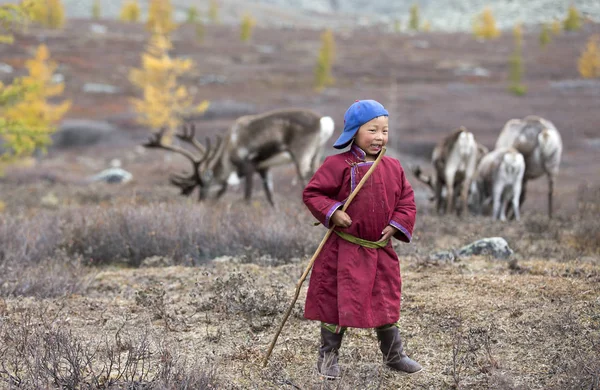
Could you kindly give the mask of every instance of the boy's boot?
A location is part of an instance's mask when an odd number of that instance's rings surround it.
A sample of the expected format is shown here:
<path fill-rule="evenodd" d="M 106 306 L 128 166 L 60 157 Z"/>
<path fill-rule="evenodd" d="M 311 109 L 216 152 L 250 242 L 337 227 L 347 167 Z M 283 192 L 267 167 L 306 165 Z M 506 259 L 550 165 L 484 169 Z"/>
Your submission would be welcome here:
<path fill-rule="evenodd" d="M 389 367 L 395 370 L 410 374 L 418 372 L 422 370 L 422 366 L 418 363 L 407 356 L 403 351 L 403 347 L 398 328 L 395 326 L 391 326 L 387 328 L 376 330 L 378 339 L 380 343 L 380 349 L 383 354 L 384 363 Z"/>
<path fill-rule="evenodd" d="M 321 327 L 321 345 L 319 349 L 319 355 L 317 364 L 318 372 L 327 379 L 336 379 L 341 377 L 341 371 L 338 362 L 338 351 L 341 346 L 343 336 L 343 332 L 338 334 L 331 332 L 323 327 Z"/>

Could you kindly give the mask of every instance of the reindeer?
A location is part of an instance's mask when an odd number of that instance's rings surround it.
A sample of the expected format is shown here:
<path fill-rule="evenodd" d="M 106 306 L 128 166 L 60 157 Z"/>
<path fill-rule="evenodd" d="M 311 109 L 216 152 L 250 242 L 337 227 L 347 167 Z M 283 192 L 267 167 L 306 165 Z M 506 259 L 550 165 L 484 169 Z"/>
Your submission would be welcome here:
<path fill-rule="evenodd" d="M 514 213 L 515 219 L 520 220 L 519 203 L 522 187 L 522 182 L 525 171 L 525 160 L 522 154 L 513 148 L 500 148 L 486 154 L 481 160 L 479 164 L 472 184 L 470 198 L 470 204 L 473 205 L 477 213 L 481 213 L 483 206 L 491 200 L 493 206 L 492 215 L 492 219 L 505 221 L 507 208 L 510 200 Z"/>
<path fill-rule="evenodd" d="M 163 131 L 157 133 L 143 146 L 161 148 L 182 154 L 192 162 L 193 170 L 189 176 L 172 176 L 171 182 L 181 188 L 182 194 L 189 195 L 197 185 L 199 189 L 199 200 L 205 200 L 215 189 L 217 200 L 225 193 L 229 183 L 241 177 L 245 178 L 245 198 L 248 202 L 251 198 L 253 184 L 252 180 L 254 172 L 258 172 L 261 177 L 268 202 L 273 206 L 272 185 L 269 169 L 275 166 L 293 162 L 302 185 L 319 166 L 326 141 L 333 135 L 334 123 L 331 117 L 322 117 L 313 111 L 304 109 L 274 110 L 263 114 L 243 116 L 237 119 L 223 138 L 218 137 L 214 149 L 207 137 L 206 147 L 195 138 L 195 126 L 185 126 L 183 132 L 176 137 L 194 147 L 196 154 L 184 148 L 171 145 L 165 145 L 162 141 Z"/>
<path fill-rule="evenodd" d="M 419 167 L 412 169 L 417 179 L 429 185 L 434 191 L 434 197 L 438 213 L 447 212 L 452 213 L 454 209 L 456 196 L 460 196 L 461 204 L 459 211 L 467 210 L 468 193 L 480 153 L 485 147 L 476 142 L 472 133 L 468 132 L 466 128 L 462 126 L 443 139 L 434 149 L 432 155 L 432 161 L 435 171 L 435 179 L 423 175 Z"/>
<path fill-rule="evenodd" d="M 525 160 L 525 172 L 523 177 L 522 190 L 519 204 L 522 205 L 525 199 L 527 181 L 535 179 L 545 174 L 548 178 L 548 215 L 552 219 L 553 203 L 553 190 L 561 159 L 563 146 L 560 134 L 552 122 L 537 116 L 530 115 L 522 119 L 512 119 L 507 122 L 502 130 L 496 143 L 495 149 L 513 147 L 523 155 Z"/>

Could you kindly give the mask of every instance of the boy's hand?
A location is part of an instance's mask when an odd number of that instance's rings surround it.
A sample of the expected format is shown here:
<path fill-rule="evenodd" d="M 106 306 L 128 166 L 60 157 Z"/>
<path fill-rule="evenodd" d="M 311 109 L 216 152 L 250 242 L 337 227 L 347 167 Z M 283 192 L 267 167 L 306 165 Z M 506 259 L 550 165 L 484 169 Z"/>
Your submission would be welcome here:
<path fill-rule="evenodd" d="M 382 242 L 386 240 L 391 238 L 398 230 L 394 227 L 390 225 L 387 225 L 384 229 L 382 233 L 382 236 L 379 241 Z"/>
<path fill-rule="evenodd" d="M 331 217 L 331 222 L 335 225 L 340 227 L 345 228 L 349 227 L 351 225 L 352 221 L 349 215 L 345 212 L 341 210 L 336 210 Z"/>

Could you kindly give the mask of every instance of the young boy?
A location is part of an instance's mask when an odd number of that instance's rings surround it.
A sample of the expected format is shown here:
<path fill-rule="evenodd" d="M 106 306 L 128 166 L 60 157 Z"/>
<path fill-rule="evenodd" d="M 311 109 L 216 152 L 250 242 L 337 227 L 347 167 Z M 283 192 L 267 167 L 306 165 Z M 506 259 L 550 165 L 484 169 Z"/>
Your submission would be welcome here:
<path fill-rule="evenodd" d="M 339 378 L 341 373 L 337 358 L 346 327 L 375 328 L 385 364 L 395 370 L 407 373 L 416 373 L 423 368 L 404 353 L 397 325 L 400 310 L 401 284 L 399 261 L 391 242 L 392 237 L 405 242 L 410 242 L 416 214 L 413 191 L 398 160 L 384 156 L 345 212 L 340 209 L 388 141 L 388 112 L 381 104 L 373 100 L 360 100 L 352 104 L 345 113 L 343 133 L 335 143 L 333 148 L 342 149 L 350 145 L 349 151 L 328 157 L 314 175 L 303 192 L 303 201 L 314 216 L 326 227 L 337 226 L 314 263 L 308 289 L 305 307 L 305 318 L 321 321 L 321 343 L 317 365 L 320 374 L 328 378 Z"/>

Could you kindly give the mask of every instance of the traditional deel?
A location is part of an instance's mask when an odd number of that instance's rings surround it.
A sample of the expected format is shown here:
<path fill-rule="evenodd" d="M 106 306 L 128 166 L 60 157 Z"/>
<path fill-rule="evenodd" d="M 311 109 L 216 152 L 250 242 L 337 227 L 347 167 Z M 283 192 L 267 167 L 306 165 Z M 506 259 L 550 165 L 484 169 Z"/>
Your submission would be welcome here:
<path fill-rule="evenodd" d="M 310 279 L 304 314 L 306 318 L 344 327 L 372 328 L 394 323 L 399 320 L 401 289 L 401 281 L 399 259 L 392 246 L 391 239 L 384 248 L 371 248 L 348 241 L 336 234 L 332 234 L 315 261 Z M 337 228 L 352 236 L 369 241 L 379 241 L 384 228 L 389 224 L 399 229 L 394 238 L 406 242 L 411 242 L 416 213 L 413 191 L 398 160 L 385 156 L 346 210 L 352 220 L 351 226 L 345 229 Z M 303 192 L 304 201 L 311 212 L 323 225 L 329 228 L 331 215 L 339 209 L 373 163 L 365 161 L 365 153 L 353 144 L 349 151 L 326 158 Z"/>

